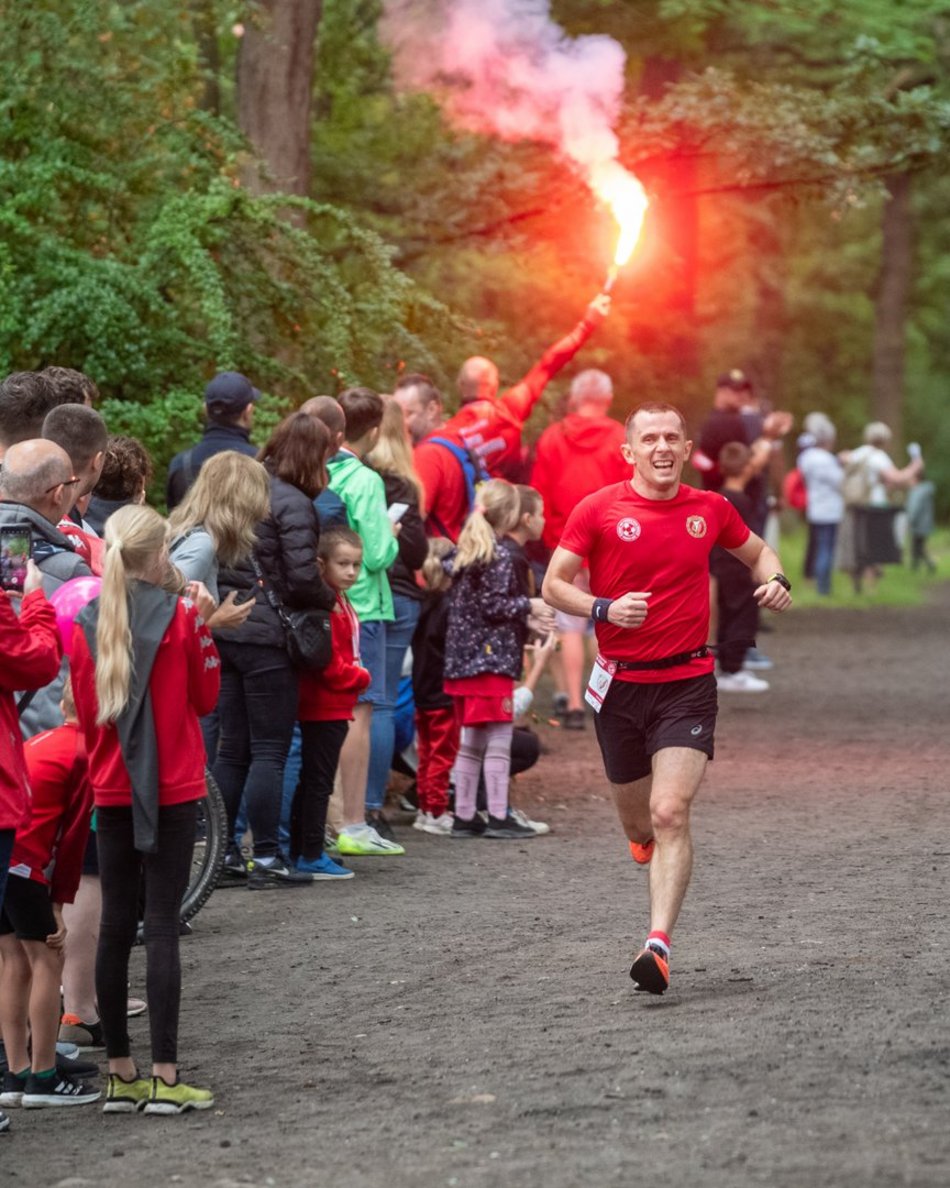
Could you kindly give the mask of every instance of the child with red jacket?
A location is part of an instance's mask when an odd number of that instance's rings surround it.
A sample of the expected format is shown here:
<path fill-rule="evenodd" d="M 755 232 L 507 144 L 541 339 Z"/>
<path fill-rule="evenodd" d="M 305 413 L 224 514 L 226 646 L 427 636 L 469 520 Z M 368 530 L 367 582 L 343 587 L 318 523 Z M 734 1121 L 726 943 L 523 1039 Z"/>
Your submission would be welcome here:
<path fill-rule="evenodd" d="M 359 664 L 359 620 L 345 593 L 359 577 L 363 549 L 359 535 L 348 527 L 333 525 L 321 533 L 318 550 L 318 564 L 324 580 L 338 594 L 331 618 L 332 659 L 321 672 L 300 673 L 298 713 L 301 730 L 301 772 L 291 814 L 291 855 L 298 870 L 324 880 L 353 878 L 353 872 L 324 854 L 327 811 L 340 754 L 359 695 L 370 685 L 370 672 Z"/>
<path fill-rule="evenodd" d="M 25 758 L 32 787 L 31 823 L 16 833 L 6 897 L 0 918 L 0 1020 L 9 1069 L 3 1075 L 0 1105 L 20 1105 L 24 1108 L 83 1104 L 97 1100 L 101 1094 L 73 1075 L 57 1072 L 55 1048 L 58 1028 L 65 933 L 61 906 L 73 902 L 79 885 L 92 812 L 92 790 L 89 783 L 84 743 L 74 716 L 69 680 L 63 690 L 63 709 L 71 722 L 31 738 L 25 745 Z M 28 1050 L 28 1034 L 32 1034 L 32 1060 Z"/>
<path fill-rule="evenodd" d="M 96 966 L 96 988 L 110 1074 L 104 1111 L 174 1114 L 213 1106 L 212 1093 L 179 1082 L 177 1053 L 181 976 L 179 950 L 180 906 L 190 873 L 197 826 L 197 803 L 205 794 L 205 751 L 198 719 L 215 707 L 220 683 L 220 662 L 211 635 L 194 606 L 161 588 L 168 571 L 167 524 L 152 508 L 131 505 L 120 509 L 108 519 L 102 593 L 79 614 L 72 644 L 73 689 L 79 719 L 86 741 L 96 808 L 102 911 Z M 127 1022 L 129 956 L 138 928 L 138 886 L 144 881 L 144 931 L 152 1059 L 151 1077 L 140 1077 L 130 1052 Z"/>

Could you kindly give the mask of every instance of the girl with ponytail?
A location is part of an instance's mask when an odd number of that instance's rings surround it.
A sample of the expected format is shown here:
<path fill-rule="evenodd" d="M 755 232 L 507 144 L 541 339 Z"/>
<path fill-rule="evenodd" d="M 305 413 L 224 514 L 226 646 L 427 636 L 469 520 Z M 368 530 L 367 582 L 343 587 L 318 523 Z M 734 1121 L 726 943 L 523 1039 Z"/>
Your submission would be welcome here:
<path fill-rule="evenodd" d="M 498 478 L 480 487 L 477 504 L 462 530 L 452 565 L 454 582 L 449 597 L 444 689 L 455 698 L 457 716 L 461 724 L 461 740 L 455 767 L 455 817 L 451 836 L 522 840 L 536 833 L 508 814 L 508 789 L 513 721 L 513 683 L 521 674 L 529 616 L 546 625 L 554 616 L 541 599 L 529 598 L 520 591 L 510 554 L 500 546 L 500 538 L 517 526 L 521 501 L 516 487 Z M 483 763 L 489 813 L 487 828 L 475 814 L 477 791 Z"/>
<path fill-rule="evenodd" d="M 85 738 L 96 808 L 102 908 L 96 964 L 96 989 L 109 1066 L 109 1085 L 104 1111 L 176 1114 L 213 1105 L 212 1093 L 180 1083 L 177 1073 L 177 1038 L 180 995 L 179 912 L 191 865 L 197 822 L 197 803 L 205 794 L 205 752 L 198 718 L 214 708 L 219 688 L 219 660 L 212 638 L 193 604 L 162 588 L 169 574 L 166 521 L 149 507 L 129 505 L 112 514 L 105 526 L 106 549 L 101 594 L 77 616 L 71 655 L 73 690 L 79 722 Z M 140 881 L 145 888 L 144 930 L 152 1056 L 151 1077 L 141 1077 L 131 1056 L 127 1023 L 129 954 L 136 938 Z"/>

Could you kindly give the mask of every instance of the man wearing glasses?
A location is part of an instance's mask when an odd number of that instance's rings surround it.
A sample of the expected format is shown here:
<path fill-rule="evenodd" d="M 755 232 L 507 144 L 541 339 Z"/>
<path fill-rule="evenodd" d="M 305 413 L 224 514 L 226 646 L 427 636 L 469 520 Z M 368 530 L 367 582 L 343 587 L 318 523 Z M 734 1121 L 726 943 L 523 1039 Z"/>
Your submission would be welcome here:
<path fill-rule="evenodd" d="M 77 487 L 80 481 L 73 471 L 69 456 L 63 448 L 51 440 L 33 439 L 13 445 L 6 451 L 0 471 L 0 526 L 29 525 L 33 540 L 33 557 L 43 576 L 43 589 L 48 596 L 64 582 L 76 577 L 91 575 L 91 569 L 77 552 L 74 544 L 56 527 L 75 505 Z"/>

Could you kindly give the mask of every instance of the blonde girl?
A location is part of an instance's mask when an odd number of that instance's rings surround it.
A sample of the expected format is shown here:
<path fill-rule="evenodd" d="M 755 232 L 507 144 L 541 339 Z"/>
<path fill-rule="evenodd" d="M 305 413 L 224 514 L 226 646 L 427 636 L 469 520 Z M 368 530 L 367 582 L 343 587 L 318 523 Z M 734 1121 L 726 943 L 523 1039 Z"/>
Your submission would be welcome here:
<path fill-rule="evenodd" d="M 113 513 L 105 527 L 106 550 L 101 595 L 80 613 L 73 639 L 72 678 L 77 714 L 85 739 L 96 808 L 102 911 L 96 966 L 96 988 L 109 1066 L 109 1085 L 104 1112 L 180 1113 L 213 1105 L 212 1093 L 183 1084 L 177 1076 L 177 1041 L 181 978 L 179 954 L 179 911 L 189 873 L 195 837 L 197 801 L 205 794 L 204 751 L 198 719 L 215 705 L 219 684 L 219 660 L 210 634 L 191 603 L 161 589 L 168 570 L 167 523 L 150 507 L 129 505 Z M 127 1024 L 128 957 L 137 935 L 139 882 L 144 886 L 144 928 L 152 1056 L 151 1077 L 141 1077 L 131 1056 Z"/>
<path fill-rule="evenodd" d="M 521 498 L 516 487 L 498 478 L 481 486 L 475 508 L 461 532 L 453 564 L 453 586 L 449 596 L 449 613 L 446 640 L 445 691 L 454 697 L 461 728 L 461 740 L 455 767 L 455 817 L 452 836 L 515 839 L 535 836 L 535 831 L 508 815 L 508 788 L 513 720 L 513 683 L 521 674 L 529 615 L 546 624 L 552 616 L 541 599 L 532 599 L 521 593 L 510 555 L 500 544 L 500 538 L 518 525 Z M 489 812 L 487 828 L 475 814 L 479 777 L 483 764 Z"/>

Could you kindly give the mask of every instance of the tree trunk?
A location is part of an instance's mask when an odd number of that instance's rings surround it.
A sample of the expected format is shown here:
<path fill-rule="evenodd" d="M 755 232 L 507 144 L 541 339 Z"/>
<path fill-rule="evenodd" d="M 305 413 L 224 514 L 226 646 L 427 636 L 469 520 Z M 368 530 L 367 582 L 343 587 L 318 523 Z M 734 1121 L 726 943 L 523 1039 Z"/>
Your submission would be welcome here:
<path fill-rule="evenodd" d="M 191 0 L 192 23 L 198 48 L 201 71 L 204 85 L 200 105 L 203 110 L 208 111 L 217 116 L 221 114 L 221 95 L 219 78 L 221 65 L 215 11 L 212 3 L 207 0 Z"/>
<path fill-rule="evenodd" d="M 249 22 L 240 46 L 237 65 L 238 123 L 260 156 L 264 167 L 249 169 L 244 182 L 256 192 L 278 191 L 307 196 L 310 182 L 310 120 L 316 34 L 322 12 L 323 0 L 258 0 L 258 18 Z"/>
<path fill-rule="evenodd" d="M 902 440 L 903 424 L 905 330 L 912 275 L 913 255 L 910 174 L 898 174 L 886 179 L 888 198 L 883 209 L 881 263 L 875 294 L 875 330 L 873 352 L 872 397 L 872 418 L 887 423 L 898 441 Z"/>

